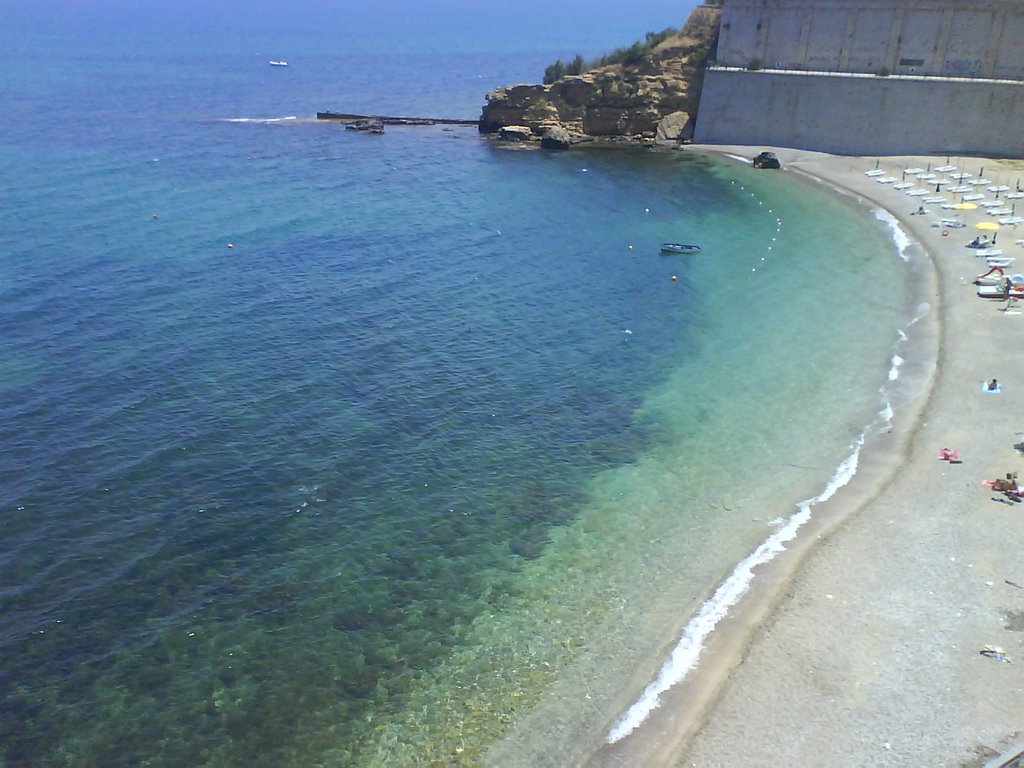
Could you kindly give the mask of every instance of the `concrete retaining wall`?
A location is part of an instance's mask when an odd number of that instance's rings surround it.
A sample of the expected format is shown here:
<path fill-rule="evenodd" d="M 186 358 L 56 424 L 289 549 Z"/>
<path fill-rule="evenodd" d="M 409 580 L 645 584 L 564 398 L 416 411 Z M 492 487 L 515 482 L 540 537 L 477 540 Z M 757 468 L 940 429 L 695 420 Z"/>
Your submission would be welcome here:
<path fill-rule="evenodd" d="M 854 75 L 791 74 L 712 68 L 706 73 L 694 139 L 701 143 L 783 146 L 854 155 L 927 154 L 979 154 L 1024 157 L 1024 82 L 962 82 L 925 78 L 903 78 Z"/>
<path fill-rule="evenodd" d="M 996 78 L 1024 78 L 1024 3 L 1019 0 L 724 0 L 717 54 L 718 65 L 745 67 L 755 58 L 769 68 L 876 73 L 885 68 L 892 74 L 918 74 Z"/>

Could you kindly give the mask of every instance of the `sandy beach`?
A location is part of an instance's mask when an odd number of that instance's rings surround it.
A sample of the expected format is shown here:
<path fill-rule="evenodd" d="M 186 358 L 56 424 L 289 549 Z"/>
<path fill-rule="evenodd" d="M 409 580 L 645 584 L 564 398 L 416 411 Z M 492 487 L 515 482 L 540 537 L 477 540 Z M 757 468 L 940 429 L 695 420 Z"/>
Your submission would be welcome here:
<path fill-rule="evenodd" d="M 735 766 L 995 766 L 1024 748 L 1024 564 L 1020 543 L 1024 534 L 1024 507 L 982 486 L 980 482 L 1023 469 L 1024 460 L 1015 448 L 1024 430 L 1015 413 L 1024 393 L 1024 357 L 1017 348 L 1024 326 L 1024 308 L 977 297 L 973 280 L 988 267 L 966 244 L 978 233 L 975 223 L 995 220 L 982 208 L 954 212 L 929 203 L 925 215 L 914 215 L 922 201 L 864 174 L 877 166 L 899 179 L 906 168 L 945 166 L 946 157 L 853 158 L 778 148 L 783 167 L 854 196 L 860 205 L 888 210 L 916 242 L 910 249 L 913 279 L 929 309 L 911 330 L 917 353 L 900 374 L 914 390 L 894 415 L 891 431 L 867 442 L 854 480 L 819 508 L 789 552 L 758 571 L 753 589 L 714 633 L 696 671 L 662 697 L 662 706 L 630 736 L 602 750 L 591 763 L 604 765 Z M 949 158 L 961 170 L 1013 186 L 1024 177 L 1024 163 L 976 158 Z M 1021 227 L 1002 226 L 997 243 L 1007 256 L 1024 257 Z M 693 147 L 749 158 L 763 147 Z M 963 463 L 939 461 L 937 451 L 945 446 L 958 450 Z M 966 228 L 938 227 L 939 218 L 958 214 Z M 1003 384 L 999 394 L 983 393 L 981 383 L 994 377 Z M 1003 650 L 1004 659 L 979 653 L 988 645 Z M 1006 271 L 1024 271 L 1024 261 Z"/>

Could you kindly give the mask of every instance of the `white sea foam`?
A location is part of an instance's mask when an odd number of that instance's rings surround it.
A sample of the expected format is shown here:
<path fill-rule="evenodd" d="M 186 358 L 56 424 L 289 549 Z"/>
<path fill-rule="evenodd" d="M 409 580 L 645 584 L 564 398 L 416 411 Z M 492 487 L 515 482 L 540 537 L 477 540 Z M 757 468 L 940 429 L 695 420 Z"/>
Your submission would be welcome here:
<path fill-rule="evenodd" d="M 754 569 L 775 559 L 796 536 L 800 528 L 810 519 L 814 505 L 827 501 L 841 488 L 850 482 L 857 470 L 860 454 L 868 434 L 883 430 L 892 423 L 894 412 L 887 391 L 888 387 L 884 384 L 881 389 L 883 404 L 876 421 L 863 431 L 851 447 L 851 452 L 838 466 L 824 490 L 816 496 L 798 503 L 796 511 L 788 518 L 777 518 L 769 523 L 778 529 L 756 549 L 740 562 L 686 626 L 682 636 L 656 677 L 646 688 L 639 698 L 614 725 L 605 738 L 608 743 L 615 743 L 633 732 L 659 706 L 662 694 L 683 680 L 697 665 L 707 639 L 718 624 L 749 590 L 754 577 Z M 897 380 L 904 358 L 894 353 L 888 375 L 888 383 Z M 924 303 L 918 307 L 918 313 L 907 325 L 913 325 L 927 312 L 928 306 Z M 907 342 L 906 330 L 898 329 L 897 343 Z"/>
<path fill-rule="evenodd" d="M 223 118 L 223 121 L 237 123 L 275 123 L 298 120 L 297 116 L 284 116 L 286 117 L 266 118 Z"/>
<path fill-rule="evenodd" d="M 741 156 L 730 154 L 726 154 L 727 157 L 734 159 L 747 164 L 751 164 L 751 160 L 747 158 Z"/>
<path fill-rule="evenodd" d="M 891 366 L 888 373 L 888 381 L 895 381 L 899 375 L 899 367 L 906 361 L 898 355 L 893 355 L 891 362 Z"/>
<path fill-rule="evenodd" d="M 810 519 L 812 506 L 829 499 L 855 475 L 861 449 L 865 438 L 864 434 L 853 444 L 851 453 L 838 467 L 824 490 L 818 496 L 798 503 L 797 509 L 777 532 L 770 536 L 752 553 L 742 560 L 708 600 L 704 602 L 696 616 L 687 625 L 680 640 L 660 670 L 655 680 L 649 684 L 640 697 L 606 735 L 607 743 L 616 743 L 641 725 L 660 702 L 661 695 L 685 678 L 690 671 L 695 668 L 707 638 L 718 624 L 748 591 L 754 577 L 754 568 L 771 561 L 785 549 L 787 544 L 795 538 L 800 528 Z"/>
<path fill-rule="evenodd" d="M 883 209 L 874 209 L 874 214 L 877 219 L 888 225 L 891 231 L 892 238 L 898 249 L 900 257 L 904 262 L 909 261 L 908 248 L 913 242 L 903 229 L 897 219 L 890 213 Z"/>

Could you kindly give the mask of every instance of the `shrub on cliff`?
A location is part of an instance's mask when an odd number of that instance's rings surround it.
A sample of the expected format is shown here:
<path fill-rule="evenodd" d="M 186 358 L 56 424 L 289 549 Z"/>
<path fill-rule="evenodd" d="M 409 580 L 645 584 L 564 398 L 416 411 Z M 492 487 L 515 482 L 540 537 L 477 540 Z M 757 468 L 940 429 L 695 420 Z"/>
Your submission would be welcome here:
<path fill-rule="evenodd" d="M 629 65 L 638 63 L 664 41 L 680 33 L 675 27 L 669 27 L 659 32 L 648 32 L 644 40 L 635 42 L 628 47 L 618 48 L 587 63 L 578 53 L 571 63 L 566 64 L 559 59 L 545 69 L 543 84 L 552 84 L 567 75 L 575 75 L 601 67 L 617 64 Z"/>
<path fill-rule="evenodd" d="M 559 59 L 554 63 L 548 66 L 545 70 L 543 84 L 549 84 L 553 83 L 568 75 L 578 75 L 585 71 L 586 65 L 582 56 L 577 54 L 573 60 L 567 64 L 563 62 Z"/>

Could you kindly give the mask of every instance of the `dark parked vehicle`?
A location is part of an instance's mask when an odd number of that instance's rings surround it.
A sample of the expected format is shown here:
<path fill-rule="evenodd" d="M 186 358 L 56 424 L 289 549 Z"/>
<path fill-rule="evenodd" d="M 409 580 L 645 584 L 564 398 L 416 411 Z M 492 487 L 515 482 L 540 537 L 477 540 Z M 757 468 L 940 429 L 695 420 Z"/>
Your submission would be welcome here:
<path fill-rule="evenodd" d="M 778 169 L 781 167 L 780 163 L 775 154 L 767 151 L 763 151 L 753 158 L 753 167 L 757 168 Z"/>

